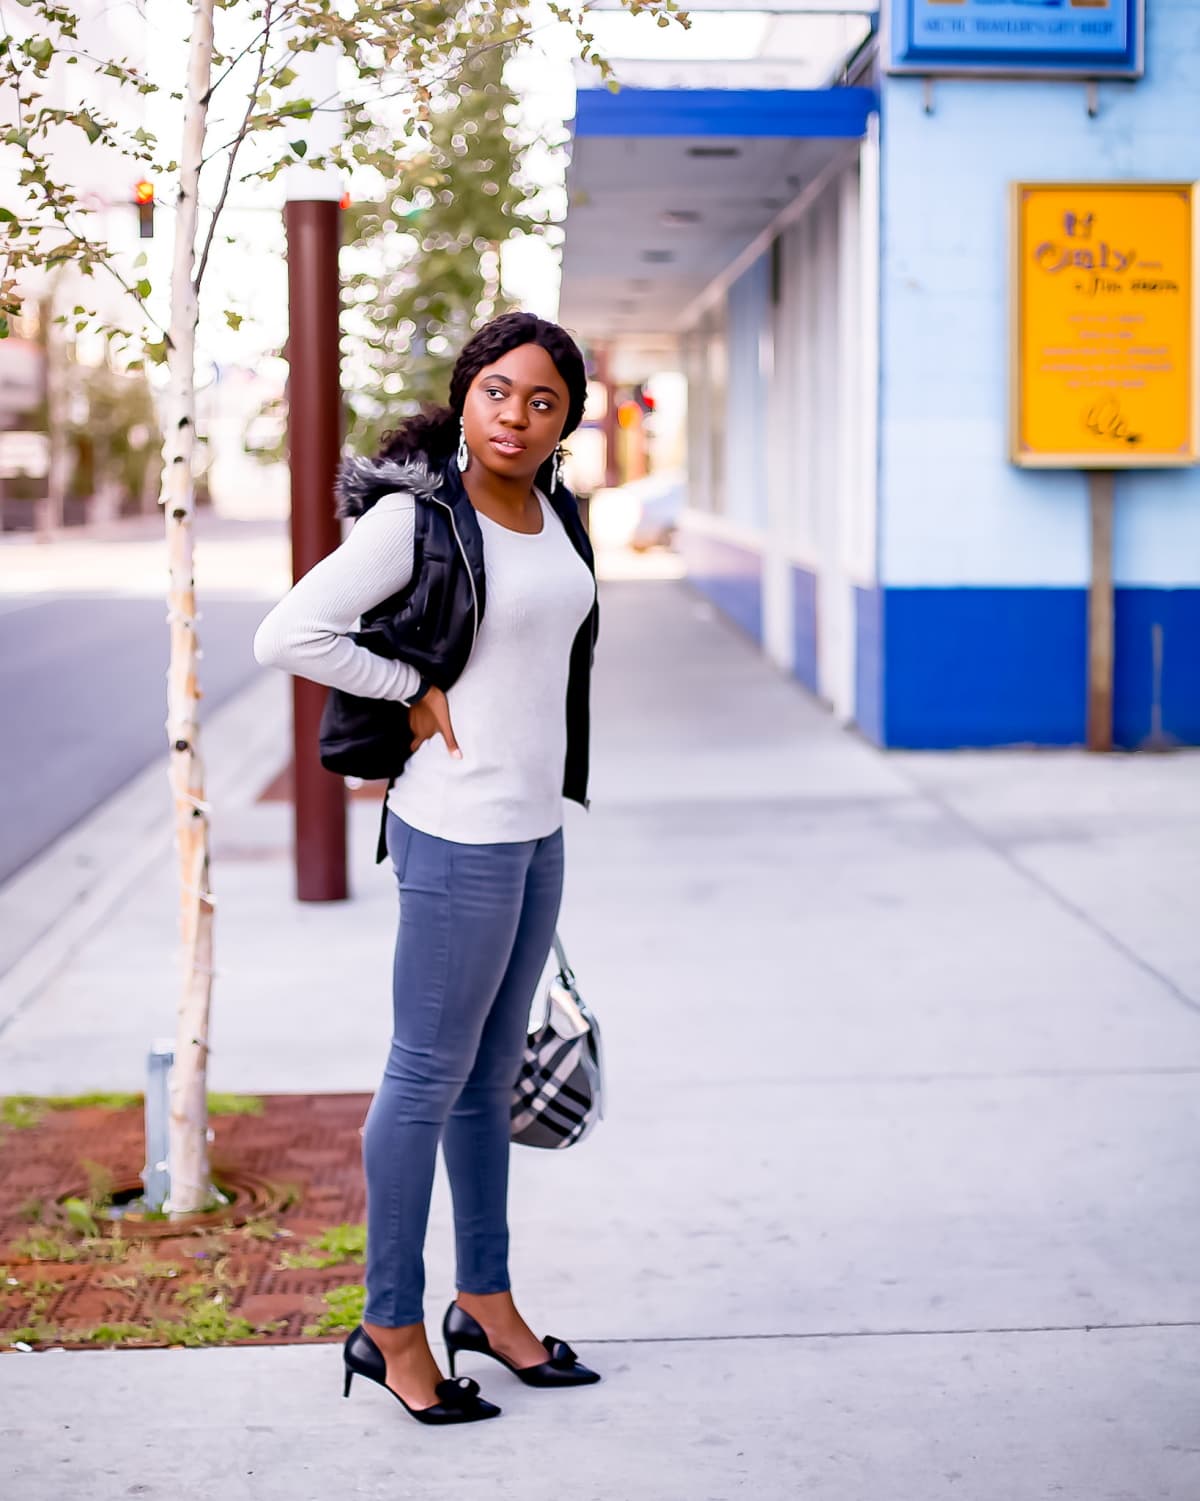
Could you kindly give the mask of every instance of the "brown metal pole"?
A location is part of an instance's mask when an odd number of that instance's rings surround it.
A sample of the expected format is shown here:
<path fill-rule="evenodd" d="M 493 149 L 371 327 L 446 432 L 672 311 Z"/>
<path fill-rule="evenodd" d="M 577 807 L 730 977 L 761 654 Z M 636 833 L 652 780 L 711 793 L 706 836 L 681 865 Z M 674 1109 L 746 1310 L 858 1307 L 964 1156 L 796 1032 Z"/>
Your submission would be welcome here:
<path fill-rule="evenodd" d="M 605 443 L 605 474 L 604 483 L 606 487 L 614 487 L 620 483 L 618 440 L 619 431 L 615 398 L 615 387 L 610 377 L 611 364 L 610 351 L 608 345 L 601 345 L 597 351 L 597 361 L 596 378 L 604 387 L 606 395 L 605 411 L 602 427 Z"/>
<path fill-rule="evenodd" d="M 1115 478 L 1112 470 L 1097 470 L 1088 473 L 1091 556 L 1088 619 L 1088 678 L 1087 745 L 1090 751 L 1111 751 L 1113 742 L 1114 608 L 1113 583 L 1113 519 Z"/>
<path fill-rule="evenodd" d="M 338 202 L 323 200 L 293 200 L 285 205 L 289 294 L 289 449 L 293 578 L 297 580 L 341 542 L 340 529 L 334 508 L 333 489 L 341 442 L 338 255 L 340 231 Z M 302 901 L 333 901 L 347 898 L 345 786 L 341 778 L 322 769 L 318 756 L 318 727 L 327 689 L 297 677 L 293 681 L 294 848 L 297 897 Z"/>

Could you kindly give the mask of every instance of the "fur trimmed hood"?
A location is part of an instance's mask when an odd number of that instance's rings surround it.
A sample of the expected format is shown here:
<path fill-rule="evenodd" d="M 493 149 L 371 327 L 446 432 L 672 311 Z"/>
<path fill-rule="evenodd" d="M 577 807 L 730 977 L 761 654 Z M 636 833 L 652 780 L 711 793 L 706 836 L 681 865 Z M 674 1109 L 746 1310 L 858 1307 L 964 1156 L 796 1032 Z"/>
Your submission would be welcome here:
<path fill-rule="evenodd" d="M 440 490 L 441 478 L 424 459 L 374 458 L 350 455 L 342 463 L 338 472 L 335 488 L 338 516 L 358 518 L 384 495 L 403 490 L 425 500 L 435 499 Z"/>

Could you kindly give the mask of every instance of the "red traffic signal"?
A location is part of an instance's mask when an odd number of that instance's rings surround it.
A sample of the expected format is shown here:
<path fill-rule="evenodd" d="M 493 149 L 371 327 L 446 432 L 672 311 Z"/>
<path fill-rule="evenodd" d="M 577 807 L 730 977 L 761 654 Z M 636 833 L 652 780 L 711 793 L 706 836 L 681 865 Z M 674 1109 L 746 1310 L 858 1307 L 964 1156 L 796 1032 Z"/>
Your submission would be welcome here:
<path fill-rule="evenodd" d="M 153 221 L 155 198 L 154 184 L 143 178 L 134 185 L 134 202 L 138 212 L 139 238 L 153 238 Z"/>

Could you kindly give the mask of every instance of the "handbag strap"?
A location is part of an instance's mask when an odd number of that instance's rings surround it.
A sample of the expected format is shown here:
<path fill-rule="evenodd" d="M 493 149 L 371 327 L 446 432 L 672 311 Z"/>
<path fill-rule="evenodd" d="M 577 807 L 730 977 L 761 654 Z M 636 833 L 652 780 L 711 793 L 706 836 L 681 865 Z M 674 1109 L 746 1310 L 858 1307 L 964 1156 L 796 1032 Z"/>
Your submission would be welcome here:
<path fill-rule="evenodd" d="M 388 781 L 382 800 L 380 824 L 377 841 L 375 863 L 382 863 L 387 857 L 387 837 L 386 837 L 389 794 L 397 779 L 393 775 Z"/>
<path fill-rule="evenodd" d="M 556 929 L 553 939 L 553 947 L 562 977 L 569 983 L 574 982 L 574 974 L 569 962 L 561 939 Z"/>

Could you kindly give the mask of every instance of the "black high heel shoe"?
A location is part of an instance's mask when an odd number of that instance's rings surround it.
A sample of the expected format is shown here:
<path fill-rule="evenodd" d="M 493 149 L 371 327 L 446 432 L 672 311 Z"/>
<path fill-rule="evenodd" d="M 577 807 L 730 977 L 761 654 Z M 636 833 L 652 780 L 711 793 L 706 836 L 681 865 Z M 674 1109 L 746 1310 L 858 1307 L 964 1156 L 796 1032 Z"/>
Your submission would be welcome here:
<path fill-rule="evenodd" d="M 416 1421 L 428 1424 L 451 1424 L 472 1422 L 499 1416 L 501 1408 L 481 1397 L 479 1384 L 471 1378 L 445 1378 L 434 1387 L 439 1401 L 425 1408 L 414 1409 L 386 1384 L 386 1360 L 377 1345 L 360 1325 L 351 1332 L 344 1344 L 345 1383 L 343 1396 L 348 1398 L 353 1377 L 357 1374 L 381 1385 L 394 1396 Z"/>
<path fill-rule="evenodd" d="M 563 1387 L 591 1384 L 600 1380 L 600 1375 L 580 1362 L 575 1353 L 565 1341 L 546 1335 L 542 1341 L 550 1358 L 534 1365 L 518 1368 L 506 1357 L 491 1347 L 487 1334 L 477 1320 L 456 1303 L 452 1301 L 443 1320 L 443 1335 L 446 1345 L 450 1372 L 454 1373 L 456 1357 L 460 1351 L 472 1351 L 488 1355 L 502 1364 L 526 1384 L 533 1387 Z"/>

